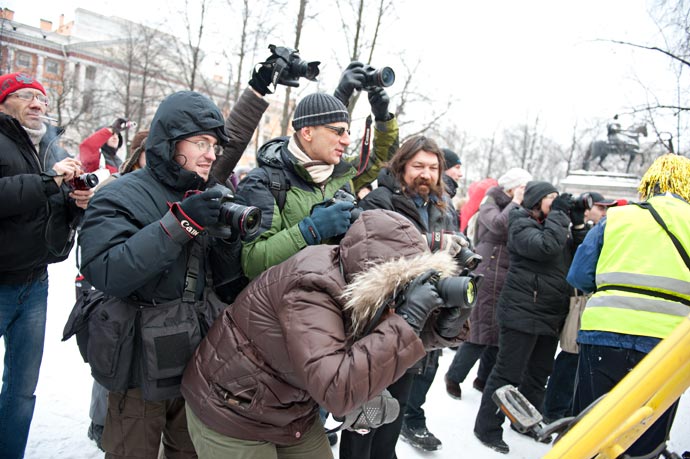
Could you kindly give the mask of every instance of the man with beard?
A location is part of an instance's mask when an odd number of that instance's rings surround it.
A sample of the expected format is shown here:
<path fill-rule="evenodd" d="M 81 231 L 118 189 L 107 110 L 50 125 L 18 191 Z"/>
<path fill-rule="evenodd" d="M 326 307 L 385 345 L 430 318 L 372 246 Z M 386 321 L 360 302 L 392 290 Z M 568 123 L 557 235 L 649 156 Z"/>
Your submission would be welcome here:
<path fill-rule="evenodd" d="M 395 211 L 409 219 L 426 238 L 432 251 L 446 250 L 454 255 L 463 246 L 467 245 L 466 240 L 457 233 L 458 221 L 449 211 L 453 206 L 445 192 L 442 178 L 444 171 L 444 155 L 434 140 L 420 135 L 407 139 L 392 158 L 387 169 L 382 170 L 378 177 L 379 187 L 367 195 L 360 203 L 363 209 L 383 209 Z M 402 428 L 403 438 L 417 448 L 428 451 L 438 450 L 442 444 L 427 428 L 422 406 L 435 375 L 441 350 L 430 352 L 387 390 L 399 401 L 401 416 L 394 422 L 381 427 L 364 436 L 347 431 L 342 433 L 340 458 L 367 458 L 386 459 L 395 457 L 395 445 Z"/>

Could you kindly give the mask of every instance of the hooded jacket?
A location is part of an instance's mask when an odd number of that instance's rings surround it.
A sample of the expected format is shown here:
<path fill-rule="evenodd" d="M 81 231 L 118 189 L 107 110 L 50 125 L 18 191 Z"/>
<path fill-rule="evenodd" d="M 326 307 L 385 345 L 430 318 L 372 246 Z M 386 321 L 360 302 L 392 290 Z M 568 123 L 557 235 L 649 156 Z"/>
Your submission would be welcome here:
<path fill-rule="evenodd" d="M 309 215 L 313 206 L 330 198 L 341 188 L 349 186 L 353 195 L 360 188 L 374 180 L 383 164 L 391 158 L 398 146 L 398 128 L 396 119 L 384 122 L 377 121 L 374 137 L 374 147 L 366 164 L 358 170 L 344 160 L 337 164 L 328 182 L 322 186 L 317 185 L 289 151 L 287 147 L 289 139 L 285 137 L 274 139 L 262 146 L 257 155 L 258 167 L 252 170 L 239 185 L 237 194 L 245 203 L 258 207 L 262 214 L 261 226 L 258 233 L 251 239 L 244 243 L 242 258 L 243 269 L 247 277 L 253 278 L 268 268 L 285 260 L 308 245 L 297 224 Z M 286 182 L 290 186 L 285 195 L 285 206 L 280 210 L 270 189 L 280 183 L 275 177 L 281 170 L 284 175 Z"/>
<path fill-rule="evenodd" d="M 49 126 L 36 151 L 26 131 L 15 118 L 0 112 L 0 194 L 2 198 L 0 206 L 0 240 L 5 242 L 0 249 L 0 278 L 2 283 L 22 283 L 44 272 L 47 264 L 61 260 L 50 252 L 52 247 L 50 235 L 58 223 L 66 228 L 67 222 L 76 222 L 83 213 L 69 196 L 70 188 L 66 183 L 59 187 L 50 174 L 54 164 L 69 156 L 57 143 L 64 130 Z M 51 217 L 62 216 L 59 222 Z"/>
<path fill-rule="evenodd" d="M 401 317 L 387 312 L 366 336 L 353 335 L 353 331 L 370 322 L 375 313 L 407 282 L 432 267 L 447 274 L 452 262 L 446 253 L 430 254 L 418 231 L 402 216 L 386 211 L 363 212 L 338 245 L 321 245 L 307 247 L 286 261 L 265 271 L 249 285 L 215 323 L 198 348 L 184 374 L 182 392 L 188 406 L 203 423 L 220 434 L 239 439 L 268 441 L 283 445 L 296 443 L 315 421 L 320 406 L 337 416 L 344 415 L 380 393 L 426 353 L 423 343 Z M 430 319 L 423 339 L 430 345 L 440 338 L 431 331 Z"/>
<path fill-rule="evenodd" d="M 176 300 L 182 297 L 190 251 L 193 244 L 201 244 L 201 254 L 210 254 L 201 260 L 198 277 L 197 298 L 201 297 L 206 272 L 213 260 L 213 274 L 239 271 L 239 240 L 232 243 L 209 238 L 204 232 L 192 239 L 184 231 L 172 234 L 166 231 L 162 222 L 173 217 L 168 204 L 182 201 L 187 190 L 203 189 L 207 186 L 202 177 L 181 167 L 173 158 L 176 141 L 199 132 L 213 132 L 220 144 L 225 144 L 224 122 L 221 112 L 210 99 L 198 93 L 185 91 L 168 96 L 160 105 L 153 120 L 146 145 L 147 157 L 146 167 L 124 175 L 96 193 L 87 210 L 79 237 L 82 259 L 81 270 L 87 280 L 97 289 L 109 296 L 153 304 Z M 140 387 L 140 352 L 134 351 L 130 387 Z"/>

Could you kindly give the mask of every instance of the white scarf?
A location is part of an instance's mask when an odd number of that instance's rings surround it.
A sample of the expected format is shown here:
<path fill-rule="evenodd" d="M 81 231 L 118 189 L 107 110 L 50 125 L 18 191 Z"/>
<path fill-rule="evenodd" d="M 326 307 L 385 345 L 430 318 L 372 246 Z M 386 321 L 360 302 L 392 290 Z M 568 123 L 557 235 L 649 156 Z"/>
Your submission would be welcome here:
<path fill-rule="evenodd" d="M 46 133 L 47 131 L 47 126 L 43 123 L 41 123 L 41 129 L 32 129 L 25 126 L 22 126 L 25 130 L 29 136 L 36 150 L 39 151 L 39 146 L 40 142 Z"/>
<path fill-rule="evenodd" d="M 288 149 L 297 160 L 300 165 L 308 172 L 314 183 L 321 185 L 328 181 L 332 174 L 335 166 L 324 162 L 325 161 L 315 161 L 308 156 L 303 150 L 296 139 L 294 135 L 290 139 L 288 145 Z"/>

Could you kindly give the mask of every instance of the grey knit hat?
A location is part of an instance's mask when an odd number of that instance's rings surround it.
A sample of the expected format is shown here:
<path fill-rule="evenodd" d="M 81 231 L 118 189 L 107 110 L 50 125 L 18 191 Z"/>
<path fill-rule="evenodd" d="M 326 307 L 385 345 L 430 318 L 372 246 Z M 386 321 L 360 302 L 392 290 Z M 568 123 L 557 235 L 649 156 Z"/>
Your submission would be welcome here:
<path fill-rule="evenodd" d="M 297 105 L 292 122 L 293 128 L 296 130 L 309 126 L 317 126 L 337 122 L 343 122 L 350 123 L 350 118 L 347 109 L 340 100 L 328 94 L 322 93 L 314 93 L 303 98 Z"/>

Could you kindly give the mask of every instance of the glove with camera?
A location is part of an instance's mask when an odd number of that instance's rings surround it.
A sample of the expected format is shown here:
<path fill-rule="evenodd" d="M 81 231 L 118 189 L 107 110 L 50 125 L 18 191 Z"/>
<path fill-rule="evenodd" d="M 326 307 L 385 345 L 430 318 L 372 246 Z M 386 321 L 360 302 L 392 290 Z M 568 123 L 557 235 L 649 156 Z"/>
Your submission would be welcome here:
<path fill-rule="evenodd" d="M 110 127 L 113 133 L 114 134 L 118 134 L 127 129 L 129 126 L 128 120 L 124 118 L 117 118 Z"/>
<path fill-rule="evenodd" d="M 401 297 L 395 310 L 397 314 L 404 318 L 418 336 L 420 334 L 424 326 L 432 311 L 444 306 L 444 303 L 440 296 L 432 280 L 439 274 L 434 270 L 429 270 L 416 278 L 408 285 Z"/>
<path fill-rule="evenodd" d="M 332 204 L 332 200 L 327 200 L 313 208 L 309 217 L 305 217 L 298 225 L 303 236 L 308 245 L 313 245 L 318 244 L 323 240 L 344 234 L 349 228 L 351 224 L 351 212 L 354 207 L 354 203 L 347 201 L 338 201 Z"/>
<path fill-rule="evenodd" d="M 342 73 L 338 86 L 334 92 L 334 96 L 342 102 L 347 107 L 352 96 L 355 90 L 360 90 L 362 89 L 366 79 L 366 72 L 362 63 L 357 61 L 352 61 Z"/>
<path fill-rule="evenodd" d="M 224 195 L 219 189 L 210 189 L 203 192 L 194 191 L 188 192 L 182 202 L 175 202 L 170 205 L 170 212 L 166 213 L 160 221 L 160 223 L 166 233 L 173 239 L 181 243 L 183 243 L 199 235 L 205 228 L 218 222 L 221 204 L 219 199 Z"/>
<path fill-rule="evenodd" d="M 281 72 L 285 67 L 277 66 L 276 63 L 277 57 L 272 54 L 266 61 L 259 64 L 253 69 L 252 76 L 248 84 L 256 91 L 263 96 L 274 93 L 268 87 L 272 85 L 275 90 L 274 80 L 277 83 L 281 75 L 275 75 L 276 72 Z"/>
<path fill-rule="evenodd" d="M 382 87 L 376 87 L 374 88 L 368 89 L 368 97 L 371 108 L 371 111 L 376 121 L 389 121 L 392 117 L 389 111 L 390 98 L 386 92 Z"/>
<path fill-rule="evenodd" d="M 457 255 L 463 247 L 469 247 L 469 242 L 463 234 L 449 231 L 442 231 L 440 232 L 435 232 L 427 233 L 427 242 L 431 251 L 433 252 L 442 251 L 446 251 L 453 257 Z"/>
<path fill-rule="evenodd" d="M 570 216 L 570 213 L 573 207 L 572 195 L 568 193 L 562 193 L 553 200 L 551 207 L 551 211 L 555 211 L 558 210 L 563 211 L 566 215 Z"/>
<path fill-rule="evenodd" d="M 467 320 L 472 309 L 468 308 L 464 310 L 458 306 L 451 307 L 447 304 L 446 307 L 440 309 L 436 318 L 435 331 L 442 337 L 448 339 L 452 339 L 458 336 L 460 333 L 466 320 Z"/>
<path fill-rule="evenodd" d="M 346 430 L 355 431 L 362 434 L 366 434 L 371 430 L 394 421 L 398 418 L 400 410 L 398 401 L 392 396 L 388 390 L 384 390 L 380 395 L 376 396 L 359 407 L 348 413 L 343 417 L 335 417 L 334 419 L 342 423 L 337 430 Z"/>

